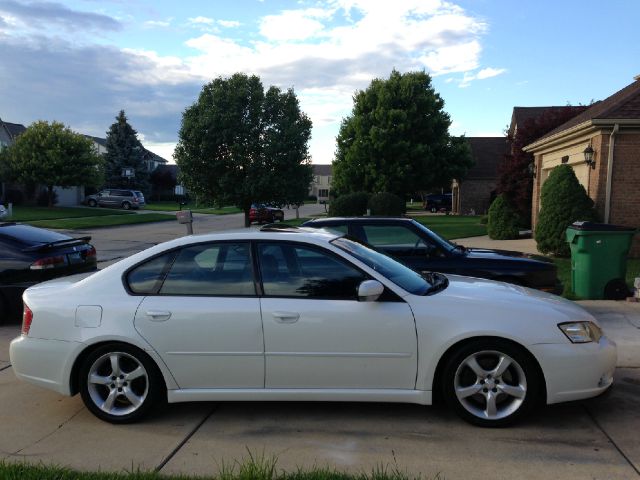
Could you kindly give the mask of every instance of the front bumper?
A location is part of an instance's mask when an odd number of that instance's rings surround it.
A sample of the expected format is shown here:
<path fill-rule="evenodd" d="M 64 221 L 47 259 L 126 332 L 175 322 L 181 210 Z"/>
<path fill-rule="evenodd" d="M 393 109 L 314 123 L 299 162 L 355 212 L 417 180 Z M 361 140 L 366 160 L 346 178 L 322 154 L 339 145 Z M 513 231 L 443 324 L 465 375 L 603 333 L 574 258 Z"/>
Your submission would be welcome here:
<path fill-rule="evenodd" d="M 78 342 L 71 342 L 47 339 L 41 339 L 24 336 L 20 336 L 12 341 L 10 345 L 10 359 L 13 371 L 18 378 L 25 381 L 57 392 L 64 395 L 71 395 L 70 382 L 70 376 L 74 360 L 85 345 Z"/>
<path fill-rule="evenodd" d="M 598 343 L 574 344 L 540 344 L 531 346 L 530 349 L 539 362 L 545 377 L 547 389 L 547 404 L 590 398 L 599 395 L 610 387 L 612 383 L 617 360 L 617 349 L 616 344 L 604 335 Z"/>

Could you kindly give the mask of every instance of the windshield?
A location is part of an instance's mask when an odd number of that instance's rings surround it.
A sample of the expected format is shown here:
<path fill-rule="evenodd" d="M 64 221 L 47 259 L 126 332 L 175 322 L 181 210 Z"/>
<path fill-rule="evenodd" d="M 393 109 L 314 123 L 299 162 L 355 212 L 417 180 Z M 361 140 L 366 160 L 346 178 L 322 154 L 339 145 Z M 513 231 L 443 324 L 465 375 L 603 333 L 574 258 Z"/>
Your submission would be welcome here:
<path fill-rule="evenodd" d="M 426 227 L 420 223 L 414 220 L 412 221 L 419 229 L 423 231 L 428 235 L 430 239 L 439 244 L 444 250 L 449 251 L 459 247 L 459 246 L 443 238 L 436 233 Z"/>
<path fill-rule="evenodd" d="M 331 243 L 342 250 L 348 253 L 384 276 L 392 282 L 407 291 L 415 295 L 424 295 L 432 289 L 433 285 L 420 275 L 384 254 L 380 253 L 361 243 L 345 237 L 334 239 Z"/>

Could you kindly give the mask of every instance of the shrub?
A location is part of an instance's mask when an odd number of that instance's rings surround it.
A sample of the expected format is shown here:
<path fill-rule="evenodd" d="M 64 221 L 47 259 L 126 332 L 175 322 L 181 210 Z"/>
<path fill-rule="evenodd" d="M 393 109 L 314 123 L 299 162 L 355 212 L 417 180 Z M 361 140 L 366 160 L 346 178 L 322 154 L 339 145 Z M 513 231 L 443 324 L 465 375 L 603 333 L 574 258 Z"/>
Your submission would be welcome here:
<path fill-rule="evenodd" d="M 501 194 L 493 201 L 489 209 L 487 227 L 488 234 L 490 238 L 499 240 L 516 239 L 519 237 L 519 227 L 520 219 L 518 214 L 514 207 L 509 202 L 504 194 Z"/>
<path fill-rule="evenodd" d="M 561 165 L 552 170 L 548 178 L 542 187 L 540 196 L 541 206 L 538 222 L 535 231 L 535 239 L 537 243 L 538 250 L 543 253 L 550 253 L 560 256 L 567 256 L 571 253 L 566 238 L 566 228 L 576 221 L 592 221 L 596 220 L 594 204 L 587 194 L 584 188 L 578 181 L 572 168 L 567 165 Z"/>
<path fill-rule="evenodd" d="M 36 198 L 36 205 L 42 207 L 47 207 L 49 204 L 49 197 L 47 189 L 41 189 Z M 57 192 L 53 191 L 52 205 L 56 205 L 58 202 L 58 197 Z"/>
<path fill-rule="evenodd" d="M 361 216 L 366 214 L 369 196 L 366 192 L 356 192 L 353 193 L 342 195 L 332 201 L 329 208 L 329 216 Z"/>
<path fill-rule="evenodd" d="M 406 209 L 406 205 L 404 200 L 398 196 L 392 193 L 379 193 L 371 196 L 368 203 L 371 215 L 386 216 L 400 216 L 404 214 Z"/>
<path fill-rule="evenodd" d="M 488 221 L 488 215 L 482 215 L 479 220 L 479 223 L 482 225 L 487 225 Z"/>

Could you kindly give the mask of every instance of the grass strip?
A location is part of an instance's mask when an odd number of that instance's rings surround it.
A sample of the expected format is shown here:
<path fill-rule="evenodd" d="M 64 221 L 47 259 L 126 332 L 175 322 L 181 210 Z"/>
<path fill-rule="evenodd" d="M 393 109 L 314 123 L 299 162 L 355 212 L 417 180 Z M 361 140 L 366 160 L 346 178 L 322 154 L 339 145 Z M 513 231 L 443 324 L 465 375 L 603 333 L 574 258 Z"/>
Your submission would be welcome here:
<path fill-rule="evenodd" d="M 389 480 L 417 480 L 442 479 L 439 474 L 434 477 L 416 476 L 411 476 L 399 470 L 398 466 L 390 467 L 379 466 L 374 468 L 371 472 L 353 473 L 347 473 L 329 469 L 315 467 L 307 470 L 299 469 L 294 472 L 285 472 L 277 468 L 277 458 L 256 457 L 250 454 L 249 458 L 227 464 L 223 463 L 219 468 L 220 473 L 216 476 L 167 475 L 160 473 L 140 471 L 124 472 L 82 472 L 68 468 L 41 464 L 31 465 L 24 462 L 18 464 L 0 460 L 0 477 L 4 480 Z"/>
<path fill-rule="evenodd" d="M 182 209 L 189 209 L 195 213 L 222 215 L 242 213 L 242 210 L 233 206 L 228 206 L 220 208 L 211 206 L 203 206 L 186 204 L 182 206 Z M 151 203 L 147 203 L 144 210 L 157 211 L 177 211 L 181 209 L 177 202 L 155 202 Z"/>
<path fill-rule="evenodd" d="M 34 226 L 46 228 L 63 229 L 80 229 L 97 228 L 148 223 L 176 220 L 175 216 L 170 214 L 150 213 L 149 214 L 127 215 L 114 215 L 95 217 L 71 218 L 32 221 L 24 222 Z"/>
<path fill-rule="evenodd" d="M 462 238 L 486 235 L 487 231 L 486 225 L 480 223 L 481 216 L 464 216 L 442 215 L 427 215 L 423 216 L 414 216 L 413 219 L 424 225 L 439 235 L 446 239 Z"/>
<path fill-rule="evenodd" d="M 50 207 L 14 206 L 11 221 L 22 222 L 29 222 L 37 220 L 44 220 L 68 218 L 91 217 L 122 215 L 131 215 L 133 212 L 114 209 L 105 209 L 85 207 Z"/>

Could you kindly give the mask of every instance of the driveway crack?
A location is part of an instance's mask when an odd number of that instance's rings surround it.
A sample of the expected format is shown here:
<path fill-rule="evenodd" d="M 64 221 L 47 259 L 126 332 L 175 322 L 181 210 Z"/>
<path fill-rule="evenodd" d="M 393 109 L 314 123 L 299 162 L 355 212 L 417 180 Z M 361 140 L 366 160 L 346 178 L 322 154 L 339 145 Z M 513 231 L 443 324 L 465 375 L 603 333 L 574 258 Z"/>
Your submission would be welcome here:
<path fill-rule="evenodd" d="M 57 427 L 57 428 L 43 436 L 37 440 L 24 447 L 23 447 L 9 455 L 13 456 L 19 455 L 23 451 L 31 447 L 36 445 L 54 434 L 67 424 L 72 420 L 86 408 L 82 407 L 76 412 L 60 424 Z"/>
<path fill-rule="evenodd" d="M 215 405 L 203 418 L 185 437 L 154 470 L 157 474 L 166 465 L 193 436 L 202 426 L 217 410 L 219 405 Z"/>
<path fill-rule="evenodd" d="M 638 477 L 640 477 L 640 470 L 633 462 L 625 453 L 622 449 L 614 440 L 602 426 L 597 420 L 593 414 L 587 406 L 583 404 L 583 407 L 589 417 L 600 431 L 601 431 L 618 452 L 635 472 Z"/>
<path fill-rule="evenodd" d="M 0 372 L 5 371 L 3 370 L 9 369 L 12 365 L 10 364 L 4 367 L 0 368 Z"/>

